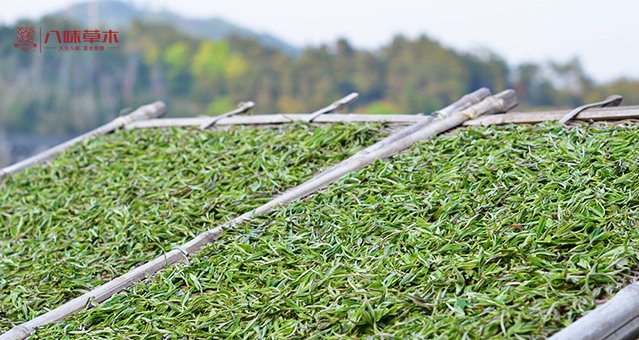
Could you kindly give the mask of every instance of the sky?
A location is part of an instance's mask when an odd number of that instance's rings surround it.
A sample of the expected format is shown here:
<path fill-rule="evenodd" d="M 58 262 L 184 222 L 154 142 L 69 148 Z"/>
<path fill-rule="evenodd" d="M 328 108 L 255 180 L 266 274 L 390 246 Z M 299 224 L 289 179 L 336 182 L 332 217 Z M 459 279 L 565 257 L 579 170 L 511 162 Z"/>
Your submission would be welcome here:
<path fill-rule="evenodd" d="M 218 0 L 206 1 L 184 0 L 129 0 L 139 6 L 155 10 L 167 9 L 186 16 L 199 18 L 220 17 L 257 31 L 268 32 L 298 46 L 315 45 L 344 37 L 357 47 L 375 48 L 387 43 L 397 33 L 413 38 L 423 33 L 438 40 L 445 45 L 462 51 L 491 50 L 504 57 L 509 64 L 514 65 L 524 62 L 541 62 L 551 60 L 563 62 L 575 57 L 580 59 L 587 73 L 599 81 L 607 81 L 622 77 L 639 78 L 639 18 L 639 1 L 623 0 L 548 0 L 526 1 L 487 0 L 481 1 L 442 0 L 438 1 L 400 0 L 387 1 L 343 0 L 306 1 L 294 0 Z M 0 14 L 0 21 L 10 24 L 23 17 L 33 18 L 69 6 L 78 0 L 32 0 L 4 2 Z"/>

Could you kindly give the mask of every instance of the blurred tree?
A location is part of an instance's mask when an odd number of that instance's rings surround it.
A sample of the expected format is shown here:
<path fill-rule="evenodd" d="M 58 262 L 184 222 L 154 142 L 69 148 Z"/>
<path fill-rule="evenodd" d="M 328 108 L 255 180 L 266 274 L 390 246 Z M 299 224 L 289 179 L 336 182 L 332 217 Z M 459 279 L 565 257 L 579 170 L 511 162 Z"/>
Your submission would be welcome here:
<path fill-rule="evenodd" d="M 193 58 L 192 71 L 195 75 L 215 76 L 222 75 L 230 56 L 230 47 L 228 43 L 224 41 L 205 41 L 200 44 L 197 52 Z"/>
<path fill-rule="evenodd" d="M 376 101 L 366 106 L 358 111 L 362 113 L 375 114 L 396 114 L 401 112 L 397 106 L 392 103 L 384 101 Z"/>
<path fill-rule="evenodd" d="M 485 87 L 490 89 L 494 92 L 501 91 L 511 86 L 509 79 L 510 77 L 510 70 L 506 62 L 500 57 L 491 51 L 485 50 L 481 50 L 473 54 L 463 54 L 463 60 L 466 65 L 467 71 L 469 75 L 469 82 L 466 91 L 471 91 L 478 88 Z"/>
<path fill-rule="evenodd" d="M 622 95 L 624 98 L 622 104 L 639 104 L 639 81 L 628 79 L 620 79 L 609 83 L 593 87 L 586 95 L 584 99 L 585 102 L 595 102 L 604 99 L 610 95 L 615 94 Z"/>
<path fill-rule="evenodd" d="M 228 61 L 225 66 L 224 73 L 225 71 L 225 76 L 231 80 L 235 79 L 243 75 L 248 69 L 248 64 L 243 57 L 237 54 L 234 54 L 230 56 Z"/>
<path fill-rule="evenodd" d="M 523 99 L 519 101 L 523 107 L 548 106 L 552 104 L 553 97 L 552 95 L 555 90 L 549 79 L 546 78 L 540 66 L 535 64 L 527 63 L 517 67 L 515 78 L 514 88 L 518 95 Z"/>
<path fill-rule="evenodd" d="M 232 110 L 234 107 L 233 101 L 228 97 L 224 96 L 225 97 L 218 97 L 209 103 L 205 113 L 209 115 L 219 115 Z"/>
<path fill-rule="evenodd" d="M 163 59 L 167 69 L 167 79 L 170 92 L 177 95 L 183 95 L 189 93 L 191 88 L 192 76 L 189 70 L 191 50 L 189 45 L 184 42 L 176 42 L 169 46 L 164 53 Z"/>

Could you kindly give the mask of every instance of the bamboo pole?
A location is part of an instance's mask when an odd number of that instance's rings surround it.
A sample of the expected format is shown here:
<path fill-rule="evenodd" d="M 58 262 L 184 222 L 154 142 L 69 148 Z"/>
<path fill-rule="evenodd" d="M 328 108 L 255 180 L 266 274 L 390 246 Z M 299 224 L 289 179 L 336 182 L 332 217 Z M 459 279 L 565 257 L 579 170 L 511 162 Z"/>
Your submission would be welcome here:
<path fill-rule="evenodd" d="M 420 121 L 401 130 L 391 135 L 379 142 L 358 152 L 355 156 L 360 156 L 364 154 L 370 153 L 405 137 L 419 130 L 421 130 L 428 125 L 431 124 L 435 117 L 445 118 L 457 112 L 462 111 L 480 102 L 492 94 L 488 88 L 481 88 L 464 96 L 456 102 L 448 106 L 425 117 Z"/>
<path fill-rule="evenodd" d="M 620 105 L 623 99 L 623 97 L 619 95 L 611 95 L 602 101 L 591 103 L 586 104 L 575 108 L 560 118 L 558 122 L 565 125 L 567 122 L 571 120 L 580 113 L 584 111 L 592 108 L 601 107 L 616 107 Z"/>
<path fill-rule="evenodd" d="M 336 181 L 351 172 L 356 171 L 377 160 L 389 157 L 411 146 L 417 142 L 431 137 L 460 125 L 467 120 L 480 115 L 506 111 L 515 106 L 517 102 L 514 91 L 508 90 L 494 96 L 489 97 L 465 111 L 453 113 L 446 118 L 436 121 L 422 129 L 372 152 L 359 157 L 352 157 L 340 167 L 323 176 L 318 176 L 276 197 L 271 201 L 253 210 L 242 215 L 227 223 L 202 233 L 190 241 L 132 270 L 127 273 L 92 290 L 42 315 L 24 323 L 16 326 L 0 337 L 1 340 L 16 339 L 23 339 L 30 335 L 36 328 L 57 321 L 82 310 L 92 302 L 102 302 L 136 282 L 156 273 L 166 266 L 179 262 L 197 251 L 205 245 L 215 241 L 225 228 L 229 229 L 256 216 L 267 213 L 277 207 L 306 196 Z"/>
<path fill-rule="evenodd" d="M 634 283 L 629 285 L 616 294 L 613 298 L 552 336 L 550 340 L 587 339 L 637 339 L 639 336 L 639 283 Z"/>
<path fill-rule="evenodd" d="M 309 122 L 313 122 L 317 118 L 322 115 L 326 114 L 331 113 L 355 101 L 359 96 L 358 92 L 353 92 L 348 95 L 323 108 L 316 111 L 310 114 L 310 117 L 306 120 Z"/>
<path fill-rule="evenodd" d="M 232 221 L 237 223 L 245 221 L 255 216 L 261 215 L 270 211 L 276 207 L 304 197 L 311 193 L 321 189 L 348 174 L 361 169 L 377 160 L 384 159 L 408 148 L 419 141 L 430 138 L 460 125 L 465 121 L 483 114 L 489 114 L 507 111 L 518 104 L 513 90 L 506 90 L 496 95 L 488 97 L 464 111 L 453 113 L 442 119 L 433 121 L 422 129 L 378 148 L 373 151 L 363 154 L 350 157 L 338 167 L 332 168 L 308 181 L 278 196 L 271 201 L 251 211 L 244 214 Z"/>
<path fill-rule="evenodd" d="M 318 175 L 323 176 L 340 167 L 345 163 L 357 157 L 361 157 L 365 155 L 380 149 L 409 135 L 423 129 L 427 126 L 432 123 L 435 117 L 445 118 L 456 112 L 464 110 L 475 104 L 480 102 L 491 94 L 490 90 L 486 88 L 481 88 L 473 92 L 465 95 L 462 98 L 450 105 L 425 117 L 420 121 L 412 125 L 406 127 L 398 131 L 378 142 L 358 152 L 348 159 L 341 162 Z"/>
<path fill-rule="evenodd" d="M 220 115 L 209 118 L 203 123 L 201 124 L 200 129 L 206 129 L 216 124 L 216 122 L 222 119 L 234 116 L 238 114 L 247 112 L 251 110 L 255 105 L 255 103 L 251 101 L 246 102 L 242 102 L 239 104 L 237 109 L 230 111 Z"/>
<path fill-rule="evenodd" d="M 65 150 L 74 145 L 95 136 L 100 135 L 107 134 L 124 127 L 133 122 L 159 117 L 166 112 L 165 103 L 158 101 L 153 103 L 139 107 L 139 108 L 127 115 L 119 117 L 99 127 L 49 149 L 15 164 L 8 166 L 0 170 L 0 185 L 6 176 L 20 171 L 34 165 L 43 163 L 53 158 Z"/>
<path fill-rule="evenodd" d="M 217 231 L 209 231 L 201 234 L 189 242 L 166 253 L 112 280 L 42 315 L 15 327 L 0 336 L 0 340 L 17 339 L 24 339 L 30 335 L 36 328 L 44 325 L 62 320 L 68 316 L 84 309 L 89 306 L 92 302 L 99 303 L 106 300 L 123 289 L 142 279 L 150 276 L 167 266 L 182 261 L 187 255 L 198 251 L 202 246 L 212 242 L 216 239 L 221 230 Z"/>

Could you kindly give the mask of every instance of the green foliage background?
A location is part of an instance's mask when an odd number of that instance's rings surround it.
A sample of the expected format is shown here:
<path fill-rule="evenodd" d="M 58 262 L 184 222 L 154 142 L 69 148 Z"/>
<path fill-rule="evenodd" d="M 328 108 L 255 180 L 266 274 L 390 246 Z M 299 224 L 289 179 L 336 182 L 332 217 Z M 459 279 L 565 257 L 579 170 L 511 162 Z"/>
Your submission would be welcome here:
<path fill-rule="evenodd" d="M 125 107 L 135 107 L 153 100 L 166 100 L 171 116 L 193 116 L 203 114 L 218 114 L 230 109 L 239 101 L 252 100 L 258 103 L 256 113 L 305 112 L 324 106 L 351 91 L 360 91 L 361 97 L 351 109 L 358 112 L 385 113 L 404 113 L 431 112 L 482 85 L 497 91 L 512 87 L 516 89 L 523 107 L 571 107 L 615 93 L 625 95 L 627 103 L 639 103 L 639 83 L 631 80 L 621 80 L 608 84 L 595 84 L 584 71 L 577 59 L 565 63 L 527 64 L 511 67 L 499 56 L 488 51 L 469 53 L 451 49 L 426 36 L 410 39 L 398 36 L 381 48 L 374 50 L 357 49 L 343 38 L 332 44 L 306 47 L 298 54 L 266 46 L 259 39 L 234 36 L 215 40 L 199 38 L 181 31 L 170 24 L 135 21 L 120 30 L 121 48 L 101 53 L 46 51 L 42 53 L 24 53 L 13 47 L 15 40 L 15 26 L 0 27 L 0 126 L 11 132 L 42 134 L 73 134 L 87 130 L 116 116 Z M 31 25 L 64 29 L 81 28 L 80 24 L 56 17 L 46 17 L 37 22 L 21 22 L 16 25 Z"/>

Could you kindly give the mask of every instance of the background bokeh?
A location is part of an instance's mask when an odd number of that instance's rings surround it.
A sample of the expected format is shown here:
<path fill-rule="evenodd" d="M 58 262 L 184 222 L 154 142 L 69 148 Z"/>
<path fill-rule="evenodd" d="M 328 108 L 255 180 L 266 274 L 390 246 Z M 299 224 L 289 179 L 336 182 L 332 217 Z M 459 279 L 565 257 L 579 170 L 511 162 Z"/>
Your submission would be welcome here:
<path fill-rule="evenodd" d="M 374 114 L 431 112 L 469 91 L 485 86 L 497 91 L 512 87 L 517 91 L 521 109 L 540 109 L 554 107 L 574 107 L 590 101 L 596 101 L 614 93 L 624 95 L 626 104 L 639 104 L 639 84 L 630 69 L 627 75 L 592 76 L 586 69 L 578 50 L 547 55 L 572 56 L 568 58 L 524 61 L 507 57 L 493 50 L 490 43 L 482 45 L 481 24 L 462 20 L 445 8 L 440 9 L 443 22 L 455 22 L 479 43 L 470 49 L 452 47 L 445 41 L 436 39 L 425 29 L 416 35 L 414 22 L 407 26 L 407 35 L 399 27 L 380 43 L 373 47 L 371 38 L 359 27 L 358 14 L 351 12 L 345 25 L 341 12 L 325 19 L 326 31 L 332 32 L 333 25 L 361 33 L 363 44 L 353 43 L 360 37 L 347 33 L 320 41 L 309 30 L 309 44 L 290 42 L 274 33 L 267 33 L 205 13 L 190 16 L 148 3 L 113 1 L 72 2 L 47 13 L 31 15 L 28 19 L 5 18 L 0 30 L 0 167 L 102 124 L 131 108 L 156 100 L 164 100 L 168 105 L 170 116 L 216 115 L 231 110 L 239 101 L 252 100 L 257 103 L 255 113 L 306 112 L 324 106 L 352 91 L 360 92 L 360 98 L 349 110 Z M 41 53 L 24 53 L 15 47 L 17 25 L 55 29 L 113 29 L 119 32 L 120 48 L 99 52 L 46 50 Z M 571 24 L 569 19 L 556 21 L 556 26 L 540 25 L 533 15 L 528 17 L 525 3 L 518 12 L 491 7 L 484 8 L 485 13 L 500 15 L 510 24 L 502 26 L 503 40 L 511 41 L 514 50 L 523 45 L 551 52 L 558 49 L 554 39 L 543 39 Z M 589 30 L 581 32 L 579 27 L 571 28 L 578 43 L 566 41 L 566 48 L 591 44 L 607 48 L 595 34 L 588 40 Z M 530 41 L 526 35 L 519 40 L 511 31 L 518 30 L 512 15 L 518 16 L 519 25 L 537 26 L 539 40 Z M 283 27 L 306 32 L 295 19 L 289 25 L 273 16 L 274 31 Z M 597 9 L 589 2 L 583 2 L 592 15 L 588 22 L 598 26 Z M 392 3 L 386 3 L 388 21 L 397 22 Z M 193 12 L 200 4 L 186 1 L 182 6 Z M 272 12 L 292 10 L 275 2 Z M 365 6 L 361 11 L 362 23 L 370 24 Z M 33 13 L 39 13 L 38 7 L 50 8 L 35 0 Z M 618 34 L 632 36 L 633 32 L 624 32 L 621 23 Z M 484 34 L 488 41 L 495 41 L 495 35 Z M 371 5 L 371 10 L 379 10 L 380 4 Z M 486 26 L 498 27 L 492 19 Z M 611 30 L 612 22 L 600 30 Z M 583 8 L 576 8 L 575 13 L 580 14 Z M 256 14 L 247 6 L 247 13 Z M 611 64 L 611 71 L 620 68 Z"/>

